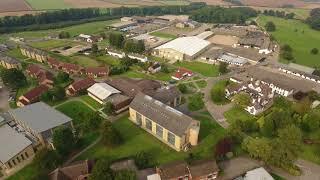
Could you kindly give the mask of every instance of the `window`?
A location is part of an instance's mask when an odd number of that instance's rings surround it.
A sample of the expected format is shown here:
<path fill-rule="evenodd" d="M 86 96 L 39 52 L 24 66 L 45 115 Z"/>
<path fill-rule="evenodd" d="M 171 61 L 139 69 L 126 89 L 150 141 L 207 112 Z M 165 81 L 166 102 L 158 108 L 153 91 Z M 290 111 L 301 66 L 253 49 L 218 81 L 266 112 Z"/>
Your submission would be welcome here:
<path fill-rule="evenodd" d="M 152 121 L 148 119 L 146 119 L 146 128 L 151 131 L 152 131 Z"/>
<path fill-rule="evenodd" d="M 143 125 L 142 124 L 142 118 L 141 114 L 137 113 L 136 114 L 136 121 L 139 126 Z"/>
<path fill-rule="evenodd" d="M 15 166 L 16 164 L 16 163 L 14 159 L 12 161 Z"/>
<path fill-rule="evenodd" d="M 158 125 L 156 125 L 156 135 L 161 138 L 163 138 L 163 128 Z"/>
<path fill-rule="evenodd" d="M 168 133 L 168 141 L 171 145 L 175 145 L 175 135 L 169 132 Z"/>
<path fill-rule="evenodd" d="M 17 159 L 19 163 L 21 162 L 19 157 L 18 155 Z"/>
<path fill-rule="evenodd" d="M 26 157 L 29 158 L 29 156 L 27 152 L 25 152 Z"/>
<path fill-rule="evenodd" d="M 9 168 L 12 168 L 12 166 L 10 162 L 8 162 Z"/>
<path fill-rule="evenodd" d="M 24 155 L 22 153 L 21 156 L 22 160 L 25 160 Z"/>

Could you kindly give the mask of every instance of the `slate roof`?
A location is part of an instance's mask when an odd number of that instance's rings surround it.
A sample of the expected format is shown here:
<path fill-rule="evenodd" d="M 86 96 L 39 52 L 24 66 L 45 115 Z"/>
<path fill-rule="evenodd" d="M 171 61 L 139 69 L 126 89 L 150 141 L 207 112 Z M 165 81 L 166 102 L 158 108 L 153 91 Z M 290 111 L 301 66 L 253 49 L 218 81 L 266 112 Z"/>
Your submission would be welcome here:
<path fill-rule="evenodd" d="M 2 125 L 4 126 L 0 126 L 0 142 L 1 146 L 0 151 L 0 162 L 5 163 L 22 151 L 26 148 L 32 144 L 32 142 L 23 135 L 17 132 L 13 129 L 7 125 Z"/>
<path fill-rule="evenodd" d="M 153 97 L 153 98 L 158 100 L 164 103 L 167 103 L 172 101 L 176 98 L 180 97 L 182 95 L 178 88 L 174 86 L 175 87 L 171 87 L 163 88 L 159 89 L 153 92 L 147 92 L 148 95 Z"/>
<path fill-rule="evenodd" d="M 130 108 L 131 108 L 145 116 L 166 129 L 175 134 L 178 136 L 182 136 L 188 129 L 195 120 L 194 120 L 190 117 L 171 107 L 166 105 L 159 101 L 154 99 L 151 97 L 147 95 L 140 93 L 138 93 L 132 102 L 131 101 Z"/>
<path fill-rule="evenodd" d="M 72 119 L 53 108 L 46 104 L 42 102 L 38 102 L 30 105 L 24 106 L 24 107 L 12 110 L 9 110 L 9 112 L 14 119 L 24 122 L 27 126 L 36 132 L 39 133 L 43 132 L 50 129 L 54 128 L 72 121 Z"/>
<path fill-rule="evenodd" d="M 0 60 L 4 61 L 9 64 L 20 64 L 20 61 L 18 59 L 11 57 L 1 54 L 0 55 Z"/>

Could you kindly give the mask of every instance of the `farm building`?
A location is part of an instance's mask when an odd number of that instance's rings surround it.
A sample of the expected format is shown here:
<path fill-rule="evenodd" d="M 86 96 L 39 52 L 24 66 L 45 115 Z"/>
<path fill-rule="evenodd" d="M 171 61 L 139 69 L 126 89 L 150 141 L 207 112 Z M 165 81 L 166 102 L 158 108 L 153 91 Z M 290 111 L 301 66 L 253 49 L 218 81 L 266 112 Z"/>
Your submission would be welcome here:
<path fill-rule="evenodd" d="M 196 146 L 198 143 L 198 138 L 200 126 L 200 122 L 195 120 L 190 117 L 171 107 L 166 105 L 159 101 L 154 99 L 147 95 L 140 93 L 134 98 L 129 107 L 130 120 L 151 134 L 156 137 L 161 141 L 177 151 L 186 150 L 191 146 Z"/>
<path fill-rule="evenodd" d="M 181 37 L 173 40 L 154 49 L 153 54 L 153 55 L 169 59 L 180 60 L 192 60 L 198 57 L 198 55 L 205 51 L 209 46 L 210 42 L 195 36 L 191 36 L 189 37 Z"/>
<path fill-rule="evenodd" d="M 112 96 L 112 95 L 121 93 L 120 91 L 105 83 L 95 83 L 95 84 L 91 86 L 91 87 L 87 89 L 88 93 L 88 95 L 101 104 L 105 104 L 108 97 Z"/>

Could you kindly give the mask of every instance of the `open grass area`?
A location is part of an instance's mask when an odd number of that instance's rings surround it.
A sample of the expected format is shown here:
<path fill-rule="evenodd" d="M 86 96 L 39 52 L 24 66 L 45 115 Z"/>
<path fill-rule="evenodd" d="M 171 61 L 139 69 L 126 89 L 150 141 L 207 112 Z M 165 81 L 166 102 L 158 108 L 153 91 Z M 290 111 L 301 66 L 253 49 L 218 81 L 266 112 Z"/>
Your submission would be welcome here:
<path fill-rule="evenodd" d="M 69 40 L 65 40 L 51 39 L 53 40 L 39 41 L 38 41 L 30 43 L 30 45 L 36 48 L 39 48 L 47 50 L 52 50 L 50 49 L 61 47 L 75 44 L 75 42 L 67 41 Z"/>
<path fill-rule="evenodd" d="M 267 16 L 259 16 L 258 23 L 260 26 L 264 26 L 268 21 L 272 21 L 276 26 L 276 31 L 271 33 L 275 39 L 282 45 L 286 44 L 290 45 L 293 50 L 294 61 L 299 64 L 304 65 L 311 67 L 320 66 L 320 54 L 314 55 L 310 53 L 311 49 L 316 48 L 320 49 L 320 31 L 313 30 L 306 24 L 301 21 L 297 20 L 288 20 L 280 18 L 273 17 Z M 286 60 L 279 59 L 283 62 Z"/>
<path fill-rule="evenodd" d="M 166 33 L 159 31 L 155 31 L 157 32 L 150 33 L 150 35 L 162 38 L 169 39 L 174 39 L 178 37 L 172 34 Z"/>
<path fill-rule="evenodd" d="M 119 131 L 121 135 L 124 140 L 123 144 L 113 148 L 103 146 L 102 144 L 98 144 L 83 154 L 81 156 L 79 159 L 96 158 L 100 158 L 105 157 L 111 160 L 134 156 L 137 153 L 143 151 L 147 152 L 153 155 L 152 160 L 153 164 L 161 164 L 177 160 L 181 160 L 187 158 L 187 153 L 183 152 L 177 152 L 173 150 L 163 143 L 158 140 L 154 137 L 135 125 L 129 121 L 127 115 L 114 123 L 115 128 Z M 225 130 L 209 118 L 200 116 L 202 117 L 194 117 L 201 122 L 201 128 L 199 138 L 200 142 L 198 146 L 194 147 L 191 151 L 195 157 L 200 158 L 205 158 L 212 157 L 214 152 L 214 147 L 218 140 L 224 136 Z"/>
<path fill-rule="evenodd" d="M 116 23 L 114 22 L 119 22 L 119 20 L 110 20 L 106 21 L 101 21 L 86 23 L 78 25 L 71 26 L 63 28 L 55 29 L 44 30 L 36 31 L 28 31 L 16 33 L 8 34 L 15 37 L 32 38 L 39 38 L 49 36 L 47 35 L 57 34 L 62 31 L 65 31 L 70 33 L 71 37 L 77 36 L 78 35 L 82 33 L 85 34 L 94 34 L 107 31 L 106 30 L 105 27 L 109 24 Z"/>
<path fill-rule="evenodd" d="M 8 51 L 7 50 L 6 55 L 22 60 L 25 59 L 28 58 L 21 54 L 21 53 L 20 49 L 16 48 L 13 49 Z"/>
<path fill-rule="evenodd" d="M 77 56 L 73 56 L 70 58 L 70 62 L 73 63 L 83 66 L 88 67 L 95 67 L 100 66 L 100 63 L 98 62 L 94 59 L 88 56 L 80 55 L 75 55 Z"/>
<path fill-rule="evenodd" d="M 302 149 L 302 153 L 301 151 L 300 157 L 302 157 L 302 158 L 315 163 L 320 164 L 320 156 L 319 152 L 320 148 L 320 144 L 303 144 Z M 319 131 L 315 131 L 308 134 L 306 132 L 304 135 L 305 138 L 312 139 L 320 139 L 320 133 Z"/>
<path fill-rule="evenodd" d="M 104 106 L 102 105 L 89 96 L 87 95 L 79 97 L 81 98 L 81 100 L 85 101 L 85 102 L 95 109 L 97 109 L 97 110 L 102 108 Z"/>
<path fill-rule="evenodd" d="M 228 122 L 232 123 L 233 122 L 236 120 L 239 120 L 244 121 L 249 120 L 255 118 L 255 117 L 251 115 L 246 111 L 243 109 L 239 107 L 236 106 L 234 107 L 230 110 L 226 112 L 225 113 L 224 115 Z"/>
<path fill-rule="evenodd" d="M 66 4 L 64 0 L 44 0 L 46 1 L 40 0 L 26 0 L 26 1 L 33 9 L 38 10 L 44 10 L 57 9 L 61 9 L 70 8 L 72 7 L 67 4 Z"/>
<path fill-rule="evenodd" d="M 190 70 L 203 75 L 203 76 L 212 77 L 218 76 L 219 72 L 218 71 L 218 66 L 214 65 L 207 64 L 205 63 L 197 62 L 193 61 L 195 62 L 181 61 L 183 62 L 176 62 L 174 65 L 186 68 Z"/>
<path fill-rule="evenodd" d="M 106 55 L 102 55 L 104 56 L 100 56 L 96 57 L 97 60 L 107 64 L 110 65 L 118 65 L 120 63 L 120 59 L 116 58 L 112 56 Z"/>

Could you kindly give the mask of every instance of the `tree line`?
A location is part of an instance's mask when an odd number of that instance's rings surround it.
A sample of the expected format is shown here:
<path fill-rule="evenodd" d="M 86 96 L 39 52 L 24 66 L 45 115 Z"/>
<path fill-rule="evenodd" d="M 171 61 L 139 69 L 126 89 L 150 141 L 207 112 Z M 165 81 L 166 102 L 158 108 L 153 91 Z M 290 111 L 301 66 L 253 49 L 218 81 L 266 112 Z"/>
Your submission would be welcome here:
<path fill-rule="evenodd" d="M 228 8 L 221 7 L 217 6 L 211 6 L 209 7 L 202 8 L 200 9 L 195 11 L 191 14 L 191 18 L 196 21 L 204 23 L 227 23 L 244 24 L 248 18 L 255 17 L 256 17 L 258 13 L 254 9 L 246 7 Z"/>
<path fill-rule="evenodd" d="M 320 30 L 320 8 L 316 8 L 316 9 L 311 10 L 310 15 L 311 16 L 306 19 L 306 23 L 310 25 L 310 27 L 316 30 Z"/>
<path fill-rule="evenodd" d="M 71 25 L 89 22 L 92 21 L 106 20 L 110 19 L 117 18 L 124 16 L 131 16 L 135 15 L 142 16 L 152 15 L 175 14 L 188 14 L 192 11 L 205 7 L 207 3 L 196 2 L 186 6 L 162 6 L 140 7 L 124 7 L 103 9 L 95 8 L 73 9 L 68 9 L 53 11 L 49 11 L 33 15 L 29 14 L 21 16 L 7 16 L 3 18 L 0 18 L 0 33 L 5 33 L 10 32 L 30 30 L 43 30 L 53 28 L 59 28 Z"/>
<path fill-rule="evenodd" d="M 295 17 L 295 13 L 291 12 L 292 13 L 286 13 L 285 11 L 281 11 L 275 10 L 277 11 L 271 10 L 265 10 L 264 9 L 263 14 L 268 16 L 272 16 L 288 19 L 293 19 Z"/>

